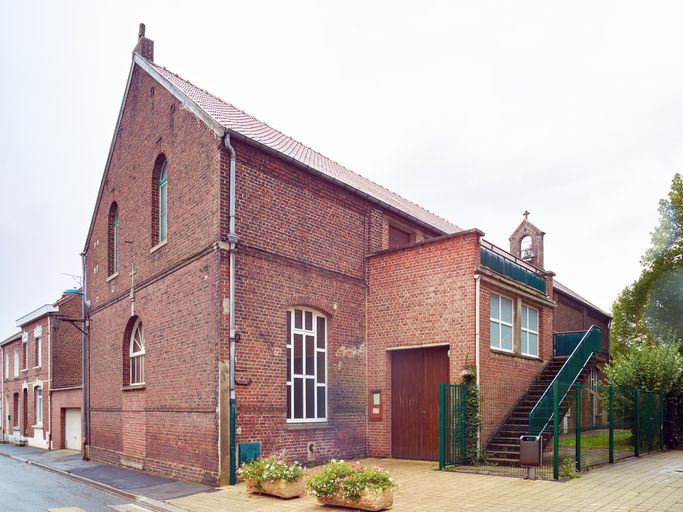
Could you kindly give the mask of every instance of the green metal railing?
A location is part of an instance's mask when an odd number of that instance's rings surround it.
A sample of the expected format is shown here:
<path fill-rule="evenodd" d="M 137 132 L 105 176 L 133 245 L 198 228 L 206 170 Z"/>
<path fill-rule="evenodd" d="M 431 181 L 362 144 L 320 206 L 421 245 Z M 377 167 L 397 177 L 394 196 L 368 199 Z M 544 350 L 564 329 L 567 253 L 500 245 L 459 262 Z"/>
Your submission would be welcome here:
<path fill-rule="evenodd" d="M 576 347 L 585 335 L 587 331 L 577 331 L 560 333 L 554 334 L 554 352 L 555 356 L 570 356 Z"/>
<path fill-rule="evenodd" d="M 534 407 L 529 415 L 529 426 L 528 431 L 530 435 L 540 435 L 545 431 L 554 416 L 556 424 L 558 417 L 558 409 L 565 397 L 585 366 L 593 355 L 601 352 L 602 330 L 592 325 L 585 333 L 553 380 Z"/>
<path fill-rule="evenodd" d="M 466 431 L 465 425 L 466 417 L 465 413 L 466 389 L 465 385 L 440 384 L 439 434 L 439 468 L 442 469 L 451 465 L 464 464 L 466 451 L 465 444 L 466 439 L 465 435 Z"/>
<path fill-rule="evenodd" d="M 538 274 L 529 270 L 521 265 L 494 252 L 481 246 L 480 251 L 480 258 L 481 264 L 495 271 L 496 272 L 544 293 L 546 293 L 546 282 L 545 278 Z"/>

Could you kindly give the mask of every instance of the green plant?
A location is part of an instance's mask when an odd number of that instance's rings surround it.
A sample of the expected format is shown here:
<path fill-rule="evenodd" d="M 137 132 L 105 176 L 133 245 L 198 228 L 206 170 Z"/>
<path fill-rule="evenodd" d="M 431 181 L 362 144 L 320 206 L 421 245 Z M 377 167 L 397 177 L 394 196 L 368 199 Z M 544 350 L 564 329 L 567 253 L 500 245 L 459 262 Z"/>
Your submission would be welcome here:
<path fill-rule="evenodd" d="M 351 464 L 342 460 L 338 461 L 333 459 L 321 469 L 322 470 L 312 475 L 307 482 L 308 491 L 312 496 L 327 498 L 340 498 L 350 501 L 359 501 L 362 491 L 381 491 L 397 487 L 397 483 L 388 472 L 376 466 L 372 468 L 362 466 L 358 463 Z"/>
<path fill-rule="evenodd" d="M 241 479 L 248 481 L 258 490 L 262 490 L 261 483 L 268 481 L 276 481 L 283 480 L 287 482 L 293 482 L 303 477 L 305 473 L 304 468 L 296 461 L 290 464 L 285 460 L 284 456 L 280 457 L 273 455 L 272 456 L 259 458 L 249 463 L 244 463 L 238 470 L 238 474 Z"/>
<path fill-rule="evenodd" d="M 464 460 L 466 464 L 476 464 L 481 463 L 483 458 L 479 451 L 479 436 L 482 425 L 482 421 L 480 413 L 480 396 L 479 389 L 476 384 L 476 367 L 472 366 L 466 366 L 465 369 L 468 373 L 468 378 L 464 379 L 465 387 L 465 449 Z"/>
<path fill-rule="evenodd" d="M 567 478 L 571 479 L 578 478 L 581 476 L 580 472 L 576 470 L 574 459 L 567 457 L 562 460 L 559 473 L 560 478 Z"/>

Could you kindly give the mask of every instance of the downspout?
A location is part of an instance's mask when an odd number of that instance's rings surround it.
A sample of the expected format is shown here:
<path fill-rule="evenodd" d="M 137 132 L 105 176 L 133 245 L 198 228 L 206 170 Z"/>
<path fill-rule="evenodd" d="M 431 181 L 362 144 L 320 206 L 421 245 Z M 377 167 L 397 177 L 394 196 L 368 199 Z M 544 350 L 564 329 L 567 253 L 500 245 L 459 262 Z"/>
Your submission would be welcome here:
<path fill-rule="evenodd" d="M 48 405 L 48 433 L 47 437 L 48 449 L 52 450 L 52 406 L 51 402 L 52 392 L 52 352 L 51 348 L 52 338 L 52 327 L 51 316 L 49 313 L 47 316 L 48 325 L 47 323 L 47 334 L 48 356 L 47 360 L 48 370 L 48 391 L 47 395 Z M 44 391 L 45 387 L 43 384 L 43 395 Z M 41 355 L 41 365 L 42 363 L 42 353 Z M 42 345 L 41 350 L 42 352 Z"/>
<path fill-rule="evenodd" d="M 481 292 L 480 290 L 481 276 L 477 274 L 474 276 L 475 282 L 475 354 L 476 376 L 476 384 L 478 392 L 481 393 L 480 382 L 480 298 Z M 477 452 L 481 453 L 481 429 L 478 429 L 477 436 Z"/>
<path fill-rule="evenodd" d="M 81 313 L 82 323 L 81 346 L 82 354 L 82 405 L 81 409 L 83 422 L 82 423 L 82 460 L 88 460 L 87 453 L 89 421 L 89 411 L 86 390 L 86 330 L 87 324 L 86 320 L 87 302 L 86 295 L 87 291 L 87 280 L 85 252 L 81 252 L 82 266 L 82 309 Z"/>
<path fill-rule="evenodd" d="M 8 371 L 5 364 L 5 351 L 4 347 L 0 347 L 0 368 L 2 369 L 2 373 L 0 375 L 0 410 L 2 414 L 0 418 L 0 431 L 3 440 L 7 438 L 5 436 L 5 432 L 6 416 L 8 415 L 6 410 L 6 405 L 4 390 L 4 384 L 5 376 Z"/>
<path fill-rule="evenodd" d="M 224 138 L 224 144 L 230 155 L 229 172 L 229 231 L 228 235 L 229 249 L 229 405 L 230 411 L 229 428 L 230 432 L 229 461 L 230 466 L 229 473 L 229 485 L 236 485 L 236 445 L 235 441 L 236 423 L 235 369 L 235 337 L 236 333 L 235 324 L 235 253 L 239 239 L 235 231 L 235 211 L 236 153 L 230 142 L 230 132 L 226 131 Z"/>

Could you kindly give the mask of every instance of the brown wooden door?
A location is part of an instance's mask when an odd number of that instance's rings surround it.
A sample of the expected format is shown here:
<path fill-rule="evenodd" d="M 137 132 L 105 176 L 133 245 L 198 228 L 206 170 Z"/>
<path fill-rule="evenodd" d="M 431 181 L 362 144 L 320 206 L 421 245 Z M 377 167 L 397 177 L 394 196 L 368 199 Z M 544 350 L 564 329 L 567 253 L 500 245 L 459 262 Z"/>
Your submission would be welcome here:
<path fill-rule="evenodd" d="M 437 460 L 439 441 L 438 437 L 439 397 L 439 385 L 449 381 L 448 347 L 435 347 L 422 349 L 399 350 L 392 352 L 392 397 L 391 401 L 392 431 L 392 457 L 428 460 Z"/>

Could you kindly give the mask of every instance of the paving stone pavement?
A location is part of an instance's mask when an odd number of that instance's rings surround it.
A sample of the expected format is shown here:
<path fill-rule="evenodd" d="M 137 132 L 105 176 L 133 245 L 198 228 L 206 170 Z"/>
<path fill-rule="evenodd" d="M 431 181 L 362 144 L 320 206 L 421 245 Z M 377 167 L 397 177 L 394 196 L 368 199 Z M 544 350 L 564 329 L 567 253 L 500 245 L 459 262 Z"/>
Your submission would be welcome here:
<path fill-rule="evenodd" d="M 581 478 L 565 482 L 543 481 L 528 481 L 516 478 L 437 471 L 434 463 L 386 459 L 367 459 L 360 461 L 367 465 L 379 465 L 389 470 L 398 480 L 400 487 L 395 497 L 393 511 L 418 511 L 449 512 L 458 510 L 536 512 L 548 511 L 559 512 L 628 511 L 683 512 L 683 451 L 670 451 L 627 460 L 597 468 L 583 474 Z M 322 506 L 309 496 L 288 501 L 248 494 L 243 483 L 211 493 L 202 493 L 169 501 L 189 512 L 211 512 L 223 510 L 233 512 L 323 511 L 336 509 Z"/>

